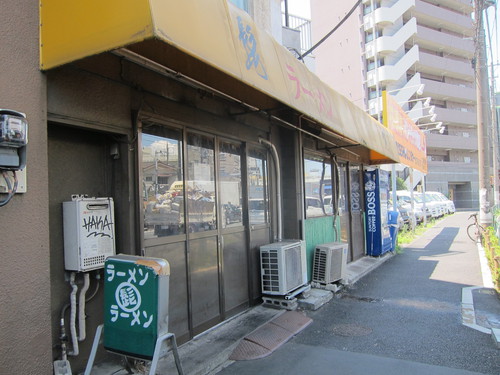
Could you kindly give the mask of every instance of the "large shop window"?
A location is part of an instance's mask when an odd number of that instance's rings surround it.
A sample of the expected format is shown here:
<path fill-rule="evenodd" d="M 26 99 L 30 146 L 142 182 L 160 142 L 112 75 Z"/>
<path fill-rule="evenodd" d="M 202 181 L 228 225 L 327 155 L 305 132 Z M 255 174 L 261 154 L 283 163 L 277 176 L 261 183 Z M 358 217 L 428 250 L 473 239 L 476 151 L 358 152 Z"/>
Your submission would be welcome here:
<path fill-rule="evenodd" d="M 182 140 L 180 131 L 153 126 L 147 128 L 148 133 L 142 133 L 142 158 L 141 162 L 144 215 L 144 239 L 165 236 L 183 234 L 185 230 L 184 221 L 183 187 L 182 185 L 183 177 Z"/>
<path fill-rule="evenodd" d="M 248 179 L 248 193 L 249 199 L 248 203 L 249 207 L 249 223 L 252 225 L 265 224 L 269 222 L 269 203 L 267 173 L 267 169 L 266 154 L 258 150 L 250 150 L 247 161 Z"/>
<path fill-rule="evenodd" d="M 241 145 L 225 142 L 221 142 L 219 156 L 220 194 L 220 198 L 222 206 L 222 227 L 234 227 L 243 225 L 242 190 L 241 156 L 242 152 Z"/>
<path fill-rule="evenodd" d="M 332 185 L 331 165 L 329 161 L 315 156 L 305 156 L 304 163 L 305 200 L 304 204 L 306 211 L 306 218 L 325 216 L 333 214 Z"/>

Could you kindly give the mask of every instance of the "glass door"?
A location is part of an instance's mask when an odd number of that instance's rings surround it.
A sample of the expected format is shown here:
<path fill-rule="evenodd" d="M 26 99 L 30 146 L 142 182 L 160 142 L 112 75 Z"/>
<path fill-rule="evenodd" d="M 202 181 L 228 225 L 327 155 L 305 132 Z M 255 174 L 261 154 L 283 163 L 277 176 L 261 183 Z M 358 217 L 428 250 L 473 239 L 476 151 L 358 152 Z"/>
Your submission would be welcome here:
<path fill-rule="evenodd" d="M 155 123 L 143 123 L 143 131 L 139 140 L 141 150 L 139 164 L 141 180 L 140 185 L 141 199 L 142 247 L 146 256 L 158 257 L 168 260 L 171 269 L 169 299 L 173 302 L 169 304 L 169 330 L 177 335 L 179 342 L 185 342 L 192 336 L 189 321 L 189 302 L 187 266 L 186 229 L 185 220 L 184 185 L 183 135 L 180 129 L 168 128 Z"/>
<path fill-rule="evenodd" d="M 267 154 L 264 150 L 256 148 L 250 148 L 247 153 L 247 162 L 248 210 L 249 236 L 249 264 L 248 268 L 251 276 L 249 285 L 251 302 L 256 303 L 260 300 L 261 294 L 260 265 L 260 246 L 271 242 L 271 235 L 268 174 Z"/>
<path fill-rule="evenodd" d="M 249 303 L 248 278 L 248 257 L 247 232 L 243 214 L 243 207 L 244 185 L 242 169 L 243 163 L 243 148 L 240 143 L 225 141 L 220 141 L 218 155 L 218 180 L 220 224 L 220 244 L 222 256 L 222 267 L 223 303 L 224 319 L 248 307 Z"/>
<path fill-rule="evenodd" d="M 192 318 L 193 334 L 197 334 L 220 322 L 222 318 L 221 311 L 220 288 L 219 272 L 220 272 L 219 258 L 217 209 L 216 204 L 215 155 L 215 137 L 194 133 L 188 133 L 186 149 L 186 199 L 188 238 L 188 266 L 190 282 L 190 299 L 192 310 Z"/>
<path fill-rule="evenodd" d="M 352 260 L 356 260 L 364 256 L 365 252 L 365 239 L 364 230 L 363 205 L 362 177 L 361 166 L 357 165 L 349 165 L 349 192 L 350 224 L 351 232 Z"/>
<path fill-rule="evenodd" d="M 348 261 L 353 261 L 353 252 L 351 240 L 350 225 L 349 197 L 348 170 L 346 162 L 338 162 L 339 172 L 339 193 L 338 212 L 340 221 L 341 229 L 341 241 L 349 243 L 349 256 Z"/>

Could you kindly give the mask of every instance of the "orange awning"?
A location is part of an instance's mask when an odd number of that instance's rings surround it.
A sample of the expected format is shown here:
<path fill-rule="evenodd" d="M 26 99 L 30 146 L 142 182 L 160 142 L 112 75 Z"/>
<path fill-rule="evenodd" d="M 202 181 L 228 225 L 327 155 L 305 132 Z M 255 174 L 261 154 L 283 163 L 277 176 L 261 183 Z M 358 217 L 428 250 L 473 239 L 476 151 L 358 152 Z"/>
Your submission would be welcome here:
<path fill-rule="evenodd" d="M 426 136 L 409 117 L 397 102 L 393 99 L 385 91 L 383 92 L 384 122 L 393 135 L 398 149 L 398 153 L 400 158 L 400 162 L 410 167 L 418 170 L 427 175 Z"/>

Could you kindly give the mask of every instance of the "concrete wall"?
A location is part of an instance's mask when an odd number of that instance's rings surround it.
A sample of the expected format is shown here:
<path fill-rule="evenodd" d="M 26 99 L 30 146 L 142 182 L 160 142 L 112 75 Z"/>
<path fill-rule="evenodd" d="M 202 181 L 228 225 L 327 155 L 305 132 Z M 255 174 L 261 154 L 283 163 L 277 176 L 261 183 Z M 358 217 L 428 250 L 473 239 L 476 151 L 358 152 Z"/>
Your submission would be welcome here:
<path fill-rule="evenodd" d="M 314 52 L 315 58 L 315 72 L 322 80 L 362 109 L 366 109 L 365 99 L 366 95 L 363 76 L 366 70 L 361 54 L 360 45 L 362 41 L 362 36 L 360 32 L 360 6 L 345 23 L 322 44 Z M 314 44 L 326 35 L 333 27 L 337 25 L 352 6 L 351 2 L 311 0 L 312 38 Z"/>
<path fill-rule="evenodd" d="M 38 27 L 39 23 L 37 3 L 27 0 L 2 2 L 0 16 L 0 86 L 0 108 L 14 109 L 26 113 L 29 123 L 29 143 L 27 151 L 27 193 L 18 194 L 5 206 L 0 208 L 1 245 L 2 259 L 0 263 L 0 373 L 31 375 L 52 374 L 50 308 L 49 255 L 49 235 L 46 116 L 45 108 L 46 100 L 45 76 L 38 70 Z"/>

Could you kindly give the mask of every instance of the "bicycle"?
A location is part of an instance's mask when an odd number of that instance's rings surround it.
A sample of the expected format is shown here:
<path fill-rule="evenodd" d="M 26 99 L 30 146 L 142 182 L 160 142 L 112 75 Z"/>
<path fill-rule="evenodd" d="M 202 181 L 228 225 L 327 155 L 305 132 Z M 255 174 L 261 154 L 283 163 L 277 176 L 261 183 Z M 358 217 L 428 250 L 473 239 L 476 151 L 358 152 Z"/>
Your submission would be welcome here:
<path fill-rule="evenodd" d="M 469 237 L 472 241 L 477 243 L 477 242 L 481 241 L 482 243 L 483 235 L 484 231 L 485 231 L 484 227 L 479 224 L 478 217 L 478 213 L 477 213 L 469 215 L 469 221 L 472 217 L 474 220 L 474 222 L 468 225 L 467 229 L 467 233 Z"/>

